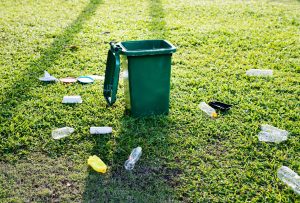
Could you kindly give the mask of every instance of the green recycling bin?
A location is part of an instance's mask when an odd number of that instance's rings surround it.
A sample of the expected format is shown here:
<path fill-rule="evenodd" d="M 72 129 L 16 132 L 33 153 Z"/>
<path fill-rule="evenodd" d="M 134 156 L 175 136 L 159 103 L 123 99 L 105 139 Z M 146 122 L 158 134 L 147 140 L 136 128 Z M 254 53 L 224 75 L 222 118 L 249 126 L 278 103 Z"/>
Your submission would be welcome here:
<path fill-rule="evenodd" d="M 117 93 L 121 62 L 122 64 L 125 94 L 126 108 L 132 116 L 137 117 L 155 115 L 168 114 L 169 110 L 170 81 L 171 71 L 171 58 L 176 49 L 172 44 L 165 40 L 143 40 L 139 41 L 128 41 L 116 43 L 112 42 L 110 44 L 110 49 L 108 52 L 106 67 L 104 86 L 104 96 L 109 105 L 115 104 Z"/>

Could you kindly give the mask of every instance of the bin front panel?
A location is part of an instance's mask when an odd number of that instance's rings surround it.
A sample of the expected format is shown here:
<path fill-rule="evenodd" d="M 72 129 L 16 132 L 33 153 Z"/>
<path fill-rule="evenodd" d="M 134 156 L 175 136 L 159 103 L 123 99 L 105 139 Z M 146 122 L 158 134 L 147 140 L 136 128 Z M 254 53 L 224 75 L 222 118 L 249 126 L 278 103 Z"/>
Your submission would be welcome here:
<path fill-rule="evenodd" d="M 162 55 L 133 56 L 128 56 L 128 75 L 129 83 L 130 105 L 130 110 L 132 115 L 137 117 L 142 116 L 165 114 L 168 114 L 169 110 L 170 79 L 171 71 L 171 54 L 166 54 Z"/>

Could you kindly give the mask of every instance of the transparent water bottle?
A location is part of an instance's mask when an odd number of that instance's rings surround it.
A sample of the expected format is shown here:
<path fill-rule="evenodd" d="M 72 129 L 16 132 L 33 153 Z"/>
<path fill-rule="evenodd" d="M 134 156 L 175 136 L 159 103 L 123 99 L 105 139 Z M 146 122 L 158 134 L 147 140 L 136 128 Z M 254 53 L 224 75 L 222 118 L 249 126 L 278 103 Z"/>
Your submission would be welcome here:
<path fill-rule="evenodd" d="M 74 132 L 74 128 L 68 127 L 62 127 L 64 128 L 59 128 L 52 131 L 52 135 L 53 139 L 60 139 L 68 136 L 72 133 Z"/>
<path fill-rule="evenodd" d="M 280 180 L 281 180 L 290 187 L 291 187 L 296 194 L 300 195 L 300 176 L 292 170 L 289 168 L 285 166 L 281 166 L 283 167 L 279 168 L 277 174 Z"/>
<path fill-rule="evenodd" d="M 199 104 L 199 108 L 208 115 L 212 118 L 216 118 L 217 116 L 217 114 L 214 108 L 213 108 L 204 102 L 202 102 Z"/>
<path fill-rule="evenodd" d="M 263 125 L 261 125 L 261 131 L 258 135 L 259 141 L 270 142 L 280 143 L 281 142 L 287 140 L 288 136 L 288 131 L 282 130 L 273 126 L 265 124 Z"/>
<path fill-rule="evenodd" d="M 127 161 L 125 162 L 124 166 L 126 170 L 132 170 L 134 168 L 135 164 L 139 159 L 142 153 L 142 148 L 140 147 L 136 147 L 138 148 L 134 148 L 131 153 Z"/>

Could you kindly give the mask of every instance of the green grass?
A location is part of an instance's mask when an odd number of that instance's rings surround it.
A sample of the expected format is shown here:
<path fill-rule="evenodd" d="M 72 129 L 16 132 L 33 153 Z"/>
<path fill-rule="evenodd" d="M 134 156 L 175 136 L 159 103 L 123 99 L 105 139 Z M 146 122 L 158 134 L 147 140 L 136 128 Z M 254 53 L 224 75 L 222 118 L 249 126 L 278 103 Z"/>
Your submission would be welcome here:
<path fill-rule="evenodd" d="M 284 164 L 300 174 L 299 101 L 300 89 L 300 2 L 295 0 L 255 1 L 147 0 L 136 1 L 78 0 L 9 1 L 2 0 L 0 4 L 0 76 L 0 136 L 0 202 L 165 202 L 172 201 L 195 202 L 300 202 L 299 197 L 277 178 L 276 170 Z M 123 83 L 120 83 L 117 103 L 108 109 L 102 94 L 103 81 L 90 85 L 43 84 L 36 79 L 46 70 L 58 78 L 91 74 L 104 75 L 107 50 L 109 41 L 119 41 L 158 38 L 167 39 L 179 49 L 173 56 L 172 67 L 170 116 L 136 119 L 124 115 Z M 257 138 L 260 124 L 270 124 L 290 132 L 288 141 L 278 144 L 259 142 Z M 196 107 L 200 102 L 218 100 L 236 105 L 233 109 L 212 121 Z M 130 173 L 124 170 L 123 165 L 131 150 L 137 146 L 143 147 L 143 154 L 134 171 Z M 89 156 L 97 154 L 110 167 L 107 174 L 99 174 L 91 170 L 86 163 Z M 249 78 L 244 72 L 251 68 L 274 69 L 274 78 Z M 75 133 L 64 139 L 54 141 L 51 137 L 51 130 L 65 126 L 75 127 Z M 113 135 L 95 136 L 89 134 L 89 126 L 113 126 Z M 71 106 L 61 104 L 63 95 L 82 95 L 83 104 Z"/>

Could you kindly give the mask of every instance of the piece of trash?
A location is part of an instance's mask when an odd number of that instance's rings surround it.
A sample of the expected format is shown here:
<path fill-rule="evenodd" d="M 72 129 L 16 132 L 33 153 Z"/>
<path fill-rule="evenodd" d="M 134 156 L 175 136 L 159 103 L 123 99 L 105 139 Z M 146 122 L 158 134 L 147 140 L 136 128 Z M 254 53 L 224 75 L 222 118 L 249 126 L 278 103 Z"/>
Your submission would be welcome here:
<path fill-rule="evenodd" d="M 251 69 L 246 71 L 246 75 L 251 76 L 272 76 L 273 74 L 273 70 L 261 69 Z"/>
<path fill-rule="evenodd" d="M 61 78 L 60 81 L 64 83 L 73 83 L 77 82 L 77 79 L 75 78 L 69 77 L 65 77 L 67 78 Z"/>
<path fill-rule="evenodd" d="M 292 170 L 286 166 L 283 166 L 278 169 L 277 174 L 280 180 L 281 180 L 290 187 L 291 187 L 294 192 L 299 195 L 300 195 L 300 176 Z"/>
<path fill-rule="evenodd" d="M 80 48 L 76 45 L 70 45 L 69 48 L 71 51 L 75 51 L 79 49 Z"/>
<path fill-rule="evenodd" d="M 90 133 L 93 134 L 107 134 L 112 133 L 112 127 L 90 127 Z"/>
<path fill-rule="evenodd" d="M 40 81 L 47 82 L 53 82 L 57 81 L 57 79 L 49 74 L 47 71 L 44 71 L 44 76 L 39 78 Z"/>
<path fill-rule="evenodd" d="M 106 78 L 104 76 L 96 75 L 88 75 L 88 77 L 90 77 L 94 79 L 95 80 L 103 80 Z"/>
<path fill-rule="evenodd" d="M 110 34 L 110 32 L 108 31 L 104 31 L 106 32 L 102 32 L 101 34 Z"/>
<path fill-rule="evenodd" d="M 107 166 L 106 165 L 98 156 L 94 155 L 92 157 L 91 155 L 88 159 L 88 165 L 90 165 L 94 170 L 98 172 L 105 173 L 107 169 Z"/>
<path fill-rule="evenodd" d="M 122 79 L 123 78 L 127 79 L 128 77 L 128 70 L 124 70 L 126 71 L 121 72 L 119 78 Z"/>
<path fill-rule="evenodd" d="M 94 79 L 88 76 L 80 76 L 80 78 L 79 76 L 77 80 L 81 83 L 86 84 L 93 83 L 94 81 Z"/>
<path fill-rule="evenodd" d="M 259 141 L 270 142 L 280 143 L 281 142 L 287 140 L 288 134 L 288 132 L 272 126 L 270 125 L 261 125 L 261 132 L 259 132 L 258 137 Z"/>
<path fill-rule="evenodd" d="M 74 128 L 68 127 L 62 127 L 64 128 L 59 128 L 52 131 L 52 135 L 53 139 L 60 139 L 68 136 L 74 132 Z"/>
<path fill-rule="evenodd" d="M 82 103 L 82 99 L 81 96 L 64 96 L 63 99 L 62 103 Z"/>
<path fill-rule="evenodd" d="M 208 105 L 214 108 L 214 109 L 225 110 L 223 111 L 228 110 L 233 106 L 231 105 L 216 101 L 212 102 L 207 103 L 210 104 Z"/>
<path fill-rule="evenodd" d="M 204 102 L 202 102 L 199 104 L 199 108 L 208 115 L 212 118 L 217 118 L 217 114 L 214 108 L 213 108 Z"/>
<path fill-rule="evenodd" d="M 134 167 L 136 163 L 139 159 L 142 153 L 142 148 L 140 147 L 136 147 L 138 148 L 134 148 L 131 153 L 128 159 L 125 163 L 124 166 L 126 170 L 132 170 Z"/>

